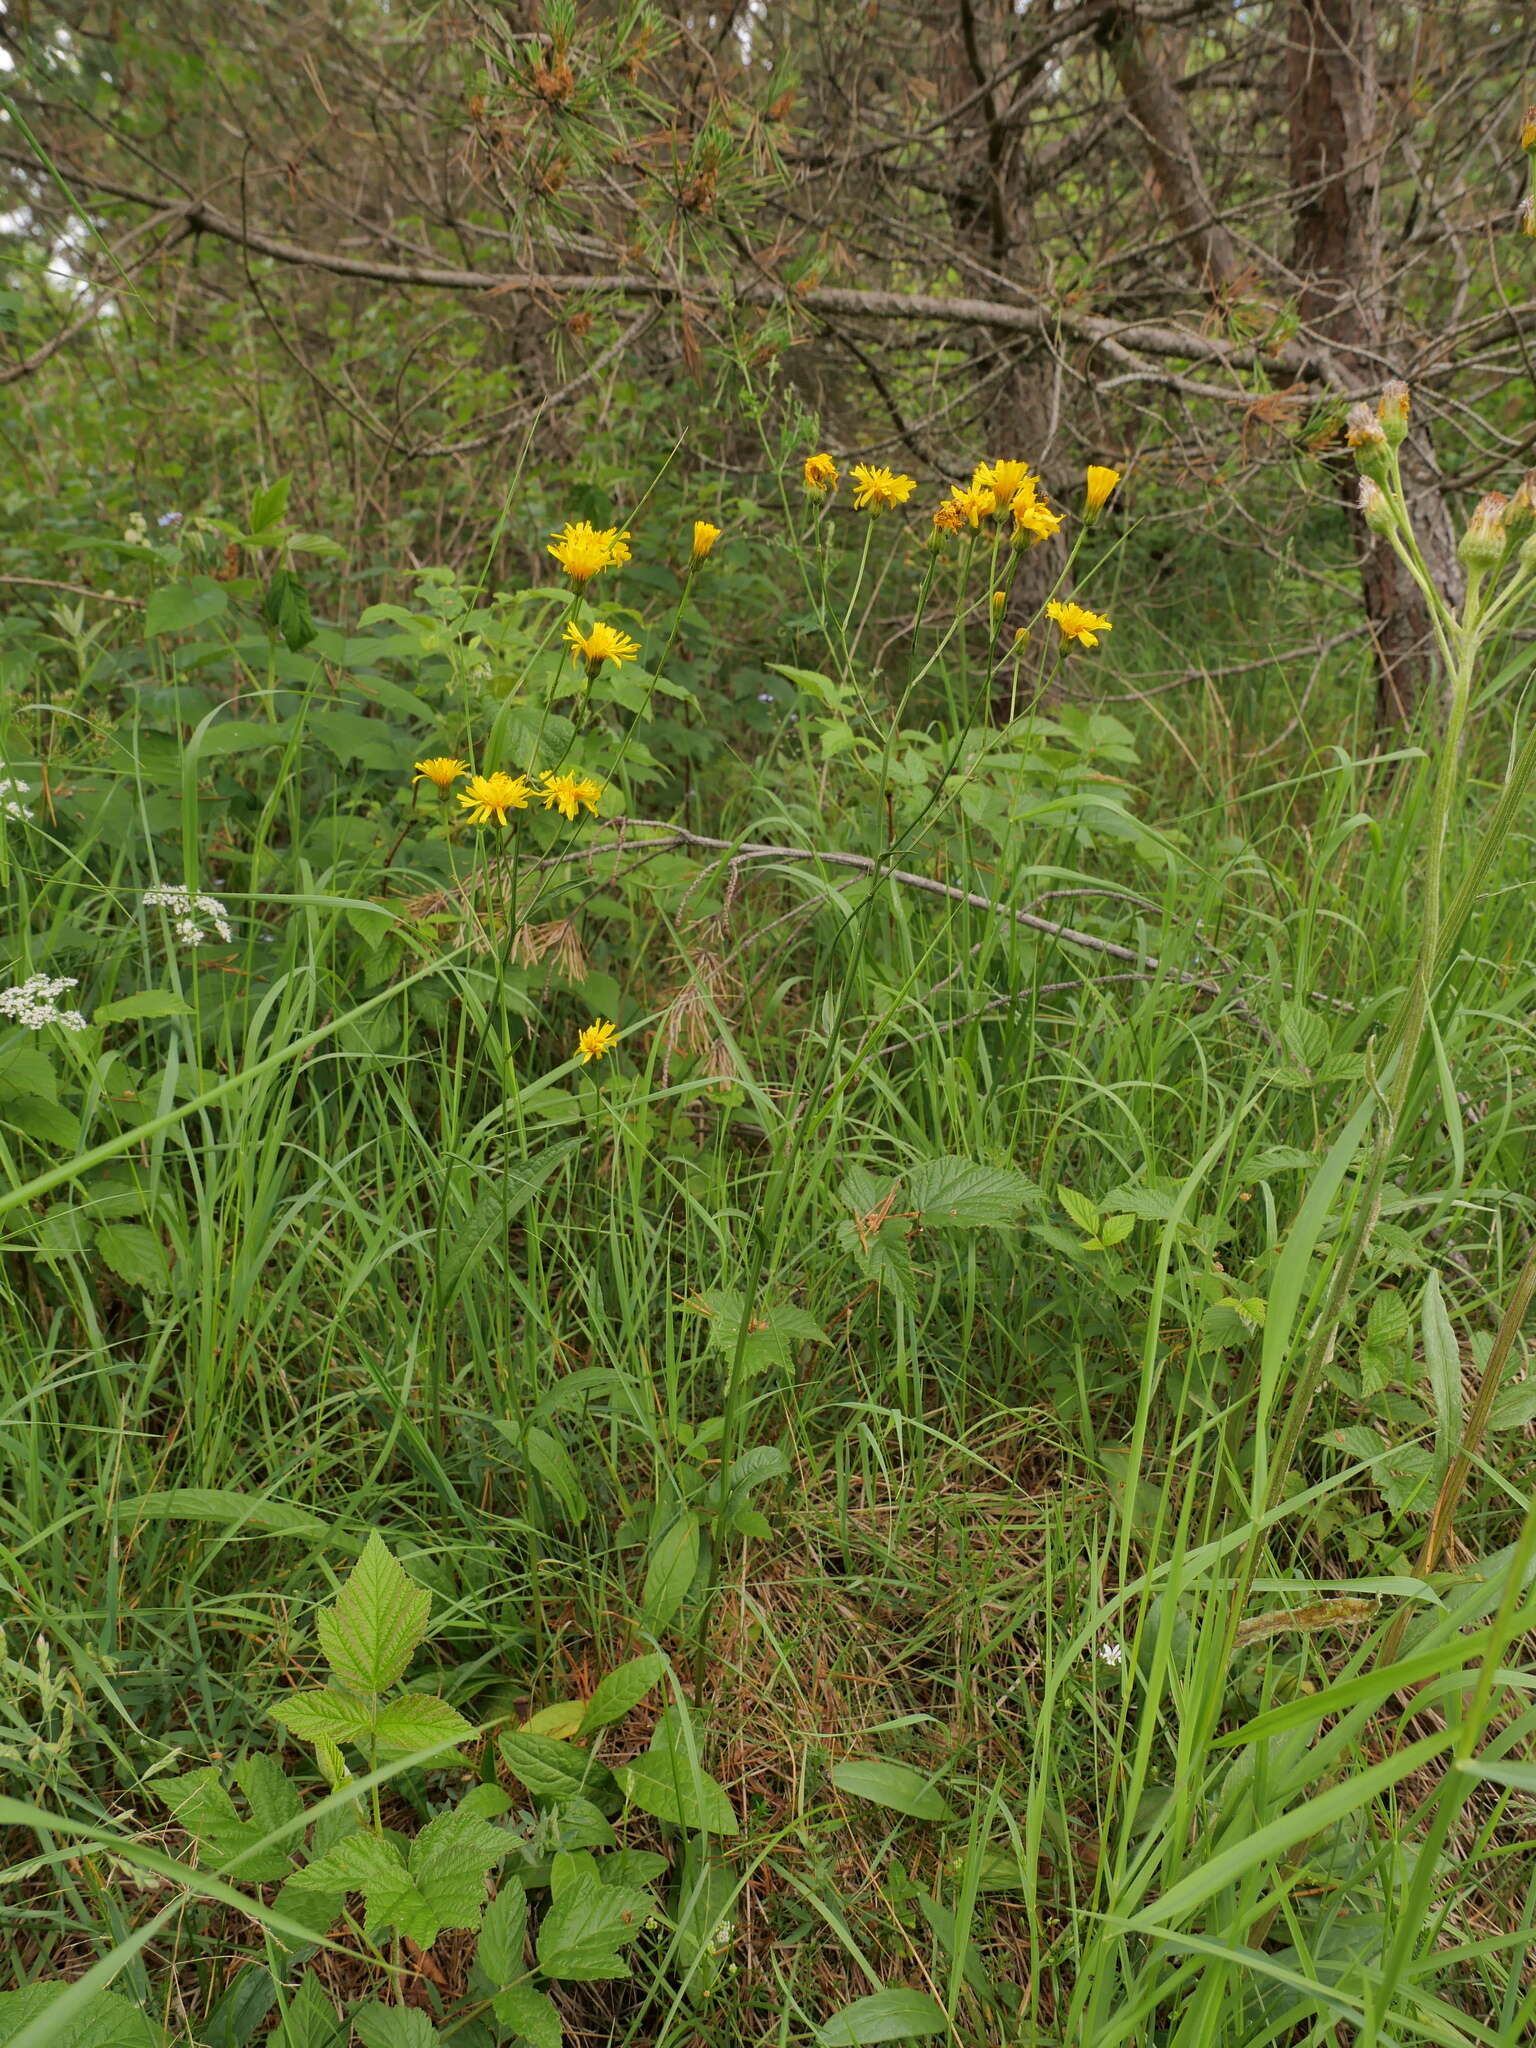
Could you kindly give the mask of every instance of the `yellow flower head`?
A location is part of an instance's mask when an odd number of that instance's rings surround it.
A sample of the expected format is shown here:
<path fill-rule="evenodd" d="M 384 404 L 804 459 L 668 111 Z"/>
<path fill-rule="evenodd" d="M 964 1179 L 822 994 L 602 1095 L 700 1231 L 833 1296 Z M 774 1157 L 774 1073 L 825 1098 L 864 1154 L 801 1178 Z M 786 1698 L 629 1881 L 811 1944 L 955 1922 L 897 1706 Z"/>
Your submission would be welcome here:
<path fill-rule="evenodd" d="M 595 575 L 606 568 L 619 566 L 630 559 L 627 533 L 621 533 L 615 528 L 599 530 L 586 521 L 568 522 L 559 534 L 554 536 L 547 550 L 578 588 L 583 586 Z"/>
<path fill-rule="evenodd" d="M 1014 531 L 1013 538 L 1016 545 L 1023 545 L 1027 539 L 1031 546 L 1052 537 L 1063 525 L 1062 517 L 1041 501 L 1026 502 L 1016 497 L 1013 507 Z"/>
<path fill-rule="evenodd" d="M 965 523 L 965 515 L 953 497 L 943 501 L 933 512 L 933 527 L 937 532 L 948 533 L 962 530 Z"/>
<path fill-rule="evenodd" d="M 1032 502 L 1036 492 L 1037 481 L 1030 473 L 1027 463 L 1011 459 L 976 466 L 972 480 L 973 485 L 992 490 L 998 507 L 1012 506 L 1022 493 Z"/>
<path fill-rule="evenodd" d="M 563 636 L 572 649 L 573 659 L 586 661 L 590 671 L 595 672 L 603 661 L 609 661 L 617 667 L 636 658 L 639 652 L 638 642 L 602 621 L 597 621 L 585 635 L 574 621 L 568 621 L 563 630 Z"/>
<path fill-rule="evenodd" d="M 584 1065 L 595 1060 L 600 1060 L 612 1050 L 618 1038 L 616 1023 L 599 1018 L 579 1033 L 576 1049 Z"/>
<path fill-rule="evenodd" d="M 485 825 L 494 822 L 505 827 L 509 810 L 526 810 L 534 792 L 523 776 L 512 777 L 500 770 L 489 776 L 472 775 L 465 791 L 457 793 L 457 799 L 466 809 L 470 824 Z"/>
<path fill-rule="evenodd" d="M 836 489 L 839 481 L 839 472 L 833 459 L 829 454 L 822 452 L 806 458 L 803 465 L 803 476 L 805 489 L 819 495 Z"/>
<path fill-rule="evenodd" d="M 1121 472 L 1111 467 L 1091 464 L 1086 470 L 1086 513 L 1090 518 L 1102 508 L 1121 480 Z"/>
<path fill-rule="evenodd" d="M 545 786 L 543 800 L 545 809 L 558 809 L 567 820 L 574 822 L 578 817 L 580 807 L 584 804 L 592 815 L 596 815 L 598 802 L 603 794 L 603 786 L 589 778 L 569 772 L 544 771 L 540 778 Z"/>
<path fill-rule="evenodd" d="M 1059 627 L 1064 647 L 1075 641 L 1092 648 L 1098 644 L 1098 635 L 1113 629 L 1108 619 L 1074 603 L 1062 603 L 1052 600 L 1045 605 L 1046 613 Z"/>
<path fill-rule="evenodd" d="M 853 467 L 851 473 L 855 481 L 854 508 L 875 511 L 895 508 L 906 502 L 916 487 L 916 480 L 908 476 L 895 474 L 888 467 L 859 464 Z"/>
<path fill-rule="evenodd" d="M 1521 148 L 1528 153 L 1536 152 L 1536 106 L 1528 105 L 1523 116 L 1521 131 Z"/>
<path fill-rule="evenodd" d="M 998 499 L 992 488 L 973 484 L 968 487 L 957 486 L 952 490 L 951 499 L 958 513 L 972 529 L 978 528 L 982 518 L 991 516 L 997 509 Z"/>
<path fill-rule="evenodd" d="M 412 779 L 414 783 L 426 778 L 441 792 L 446 792 L 450 785 L 467 771 L 467 763 L 455 757 L 432 757 L 414 764 L 415 772 Z"/>
<path fill-rule="evenodd" d="M 692 560 L 695 564 L 701 563 L 708 557 L 721 535 L 721 529 L 709 522 L 700 520 L 693 523 Z"/>
<path fill-rule="evenodd" d="M 995 590 L 991 598 L 991 613 L 994 624 L 1000 623 L 1007 606 L 1008 594 L 1005 590 Z"/>

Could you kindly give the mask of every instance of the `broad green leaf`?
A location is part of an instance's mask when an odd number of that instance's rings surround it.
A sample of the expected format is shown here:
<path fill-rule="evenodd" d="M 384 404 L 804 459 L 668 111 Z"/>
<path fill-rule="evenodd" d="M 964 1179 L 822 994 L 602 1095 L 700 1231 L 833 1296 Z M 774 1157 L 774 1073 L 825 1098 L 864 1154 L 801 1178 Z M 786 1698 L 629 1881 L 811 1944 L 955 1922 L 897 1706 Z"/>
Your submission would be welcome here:
<path fill-rule="evenodd" d="M 125 1222 L 99 1224 L 93 1234 L 95 1248 L 107 1266 L 123 1280 L 150 1293 L 163 1293 L 169 1289 L 171 1280 L 169 1264 L 164 1246 L 157 1233 L 145 1225 Z"/>
<path fill-rule="evenodd" d="M 1111 1248 L 1126 1239 L 1135 1227 L 1136 1218 L 1130 1214 L 1107 1215 L 1098 1234 L 1102 1245 L 1106 1248 Z"/>
<path fill-rule="evenodd" d="M 822 2048 L 868 2048 L 873 2044 L 924 2038 L 949 2031 L 949 2022 L 942 2008 L 929 1994 L 909 1989 L 894 1989 L 866 1996 L 846 2006 L 817 2031 Z"/>
<path fill-rule="evenodd" d="M 262 616 L 292 652 L 297 652 L 314 640 L 316 633 L 309 597 L 302 580 L 291 570 L 280 568 L 272 572 L 262 604 Z"/>
<path fill-rule="evenodd" d="M 551 1901 L 540 1927 L 537 1943 L 538 1966 L 546 1976 L 573 1981 L 595 1981 L 629 1976 L 629 1968 L 618 1951 L 639 1934 L 651 1904 L 645 1895 L 602 1883 L 591 1854 L 556 1854 L 551 1871 Z"/>
<path fill-rule="evenodd" d="M 685 1512 L 677 1518 L 654 1545 L 643 1584 L 641 1600 L 642 1617 L 647 1628 L 659 1635 L 680 1608 L 698 1572 L 701 1546 L 701 1524 L 695 1515 Z"/>
<path fill-rule="evenodd" d="M 285 475 L 256 491 L 252 497 L 248 528 L 252 534 L 259 534 L 282 521 L 286 512 L 291 486 L 291 478 Z"/>
<path fill-rule="evenodd" d="M 320 1688 L 286 1695 L 269 1709 L 273 1719 L 302 1741 L 340 1745 L 362 1742 L 367 1732 L 371 1718 L 360 1701 L 328 1688 Z"/>
<path fill-rule="evenodd" d="M 165 2037 L 161 2029 L 128 2000 L 108 1990 L 95 1993 L 61 2025 L 43 2034 L 33 2033 L 33 2039 L 52 2048 L 163 2048 Z M 62 1983 L 35 1983 L 17 1991 L 0 1993 L 0 2048 L 5 2048 L 35 2022 L 39 2022 L 69 1987 Z"/>
<path fill-rule="evenodd" d="M 182 998 L 170 990 L 149 989 L 97 1007 L 92 1014 L 92 1022 L 97 1024 L 166 1018 L 191 1014 L 191 1006 Z"/>
<path fill-rule="evenodd" d="M 52 1103 L 57 1099 L 57 1076 L 52 1060 L 41 1046 L 14 1040 L 10 1045 L 0 1050 L 0 1093 L 33 1096 Z"/>
<path fill-rule="evenodd" d="M 235 1766 L 234 1776 L 248 1803 L 252 1816 L 268 1833 L 299 1819 L 303 1809 L 300 1795 L 277 1760 L 264 1752 L 255 1752 L 241 1759 Z"/>
<path fill-rule="evenodd" d="M 434 1696 L 407 1692 L 381 1707 L 374 1725 L 374 1739 L 381 1754 L 399 1755 L 431 1749 L 443 1751 L 437 1762 L 449 1762 L 455 1753 L 445 1746 L 473 1739 L 475 1731 L 471 1723 L 446 1702 Z"/>
<path fill-rule="evenodd" d="M 585 1139 L 560 1140 L 530 1158 L 513 1161 L 482 1193 L 466 1219 L 456 1219 L 447 1231 L 437 1278 L 440 1309 L 454 1300 L 473 1268 L 499 1238 L 505 1250 L 505 1230 L 552 1177 L 555 1171 L 581 1147 Z"/>
<path fill-rule="evenodd" d="M 270 1829 L 263 1821 L 241 1818 L 216 1769 L 208 1766 L 158 1783 L 157 1792 L 175 1821 L 199 1844 L 199 1862 L 206 1868 L 216 1868 L 254 1883 L 275 1882 L 289 1875 L 290 1851 L 280 1844 L 258 1849 Z"/>
<path fill-rule="evenodd" d="M 485 1875 L 509 1854 L 516 1843 L 513 1834 L 471 1814 L 451 1811 L 432 1820 L 413 1843 L 408 1859 L 409 1875 L 442 1928 L 477 1929 L 486 1904 Z"/>
<path fill-rule="evenodd" d="M 509 1882 L 502 1885 L 484 1915 L 477 1954 L 478 1963 L 496 1990 L 515 1984 L 526 1975 L 524 1948 L 528 1922 L 528 1901 L 526 1892 L 520 1884 Z"/>
<path fill-rule="evenodd" d="M 906 1766 L 875 1759 L 855 1759 L 833 1765 L 829 1776 L 842 1792 L 914 1818 L 940 1824 L 952 1822 L 956 1815 L 937 1789 L 920 1773 Z"/>
<path fill-rule="evenodd" d="M 442 2038 L 425 2013 L 413 2007 L 370 2003 L 354 2010 L 351 2023 L 360 2048 L 436 2048 Z"/>
<path fill-rule="evenodd" d="M 290 1992 L 283 2018 L 267 2039 L 268 2048 L 339 2048 L 345 2037 L 343 2025 L 316 1976 L 312 1973 L 305 1975 L 296 1992 Z"/>
<path fill-rule="evenodd" d="M 1435 1416 L 1435 1457 L 1437 1470 L 1443 1471 L 1454 1455 L 1462 1437 L 1463 1413 L 1463 1393 L 1460 1352 L 1444 1301 L 1437 1270 L 1431 1269 L 1426 1276 L 1421 1307 L 1421 1333 Z"/>
<path fill-rule="evenodd" d="M 1057 1189 L 1058 1201 L 1076 1225 L 1088 1235 L 1096 1235 L 1099 1227 L 1099 1211 L 1089 1199 L 1077 1191 L 1063 1185 Z"/>
<path fill-rule="evenodd" d="M 728 1796 L 716 1780 L 691 1760 L 676 1709 L 662 1716 L 648 1751 L 615 1768 L 614 1776 L 627 1798 L 647 1812 L 669 1824 L 720 1836 L 734 1836 L 740 1829 Z"/>
<path fill-rule="evenodd" d="M 391 1555 L 377 1531 L 373 1532 L 335 1603 L 317 1615 L 317 1634 L 332 1671 L 346 1685 L 364 1693 L 380 1694 L 400 1679 L 426 1632 L 430 1603 L 429 1593 L 415 1584 Z"/>
<path fill-rule="evenodd" d="M 586 1519 L 588 1504 L 577 1469 L 563 1443 L 555 1435 L 530 1424 L 523 1430 L 522 1447 L 528 1464 L 553 1495 L 568 1522 L 578 1526 Z"/>
<path fill-rule="evenodd" d="M 582 1713 L 580 1726 L 582 1733 L 609 1725 L 622 1719 L 662 1681 L 667 1671 L 667 1659 L 658 1652 L 635 1658 L 617 1667 L 600 1681 Z"/>
<path fill-rule="evenodd" d="M 1039 1196 L 1035 1184 L 1016 1169 L 985 1166 L 962 1158 L 943 1157 L 919 1163 L 908 1173 L 906 1193 L 901 1206 L 917 1210 L 925 1227 L 1004 1227 L 1015 1222 L 1021 1211 Z"/>
<path fill-rule="evenodd" d="M 563 2026 L 559 2013 L 550 1999 L 526 1983 L 507 1988 L 492 1999 L 492 2004 L 497 2020 L 519 2041 L 528 2043 L 530 2048 L 562 2048 Z"/>
<path fill-rule="evenodd" d="M 151 593 L 145 610 L 144 633 L 146 639 L 154 639 L 166 633 L 187 631 L 220 615 L 227 609 L 228 597 L 222 585 L 209 578 L 198 578 L 195 582 L 165 585 Z"/>

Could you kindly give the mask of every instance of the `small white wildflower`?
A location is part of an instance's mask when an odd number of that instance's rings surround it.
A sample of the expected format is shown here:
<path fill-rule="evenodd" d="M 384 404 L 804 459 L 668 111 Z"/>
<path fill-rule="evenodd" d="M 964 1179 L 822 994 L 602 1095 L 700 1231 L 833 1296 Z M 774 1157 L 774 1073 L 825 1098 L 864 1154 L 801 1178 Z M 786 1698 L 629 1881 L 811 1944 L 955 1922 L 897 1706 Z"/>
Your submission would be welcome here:
<path fill-rule="evenodd" d="M 53 978 L 40 974 L 29 977 L 25 983 L 0 992 L 0 1014 L 33 1031 L 55 1023 L 74 1032 L 87 1029 L 85 1016 L 78 1010 L 61 1011 L 57 1006 L 58 996 L 78 985 L 77 979 L 70 977 Z"/>
<path fill-rule="evenodd" d="M 707 1943 L 709 1953 L 718 1955 L 731 1947 L 735 1932 L 734 1925 L 729 1919 L 719 1922 L 711 1933 Z"/>
<path fill-rule="evenodd" d="M 211 926 L 220 941 L 227 944 L 233 940 L 232 927 L 227 910 L 220 900 L 210 895 L 193 893 L 186 884 L 167 884 L 145 891 L 142 901 L 145 908 L 163 908 L 169 912 L 176 936 L 184 945 L 195 946 L 207 942 L 207 927 Z"/>
<path fill-rule="evenodd" d="M 1097 1650 L 1098 1660 L 1107 1667 L 1118 1668 L 1124 1661 L 1124 1644 L 1116 1640 L 1107 1638 L 1099 1643 Z"/>
<path fill-rule="evenodd" d="M 30 785 L 19 779 L 0 775 L 0 812 L 7 818 L 24 822 L 28 820 L 30 814 L 23 800 L 32 796 L 33 791 Z"/>

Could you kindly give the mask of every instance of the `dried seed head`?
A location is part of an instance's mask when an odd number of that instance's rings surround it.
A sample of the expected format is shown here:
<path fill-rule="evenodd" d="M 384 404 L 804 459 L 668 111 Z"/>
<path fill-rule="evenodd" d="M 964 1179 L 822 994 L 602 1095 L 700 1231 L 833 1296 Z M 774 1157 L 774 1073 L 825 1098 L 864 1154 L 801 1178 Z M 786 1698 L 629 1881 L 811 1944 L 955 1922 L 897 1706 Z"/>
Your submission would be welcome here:
<path fill-rule="evenodd" d="M 1391 505 L 1384 491 L 1370 476 L 1362 475 L 1359 479 L 1359 508 L 1369 529 L 1379 535 L 1389 535 L 1393 531 L 1395 523 Z"/>
<path fill-rule="evenodd" d="M 1520 232 L 1527 237 L 1536 238 L 1536 195 L 1528 194 L 1522 204 L 1519 217 Z"/>
<path fill-rule="evenodd" d="M 1346 442 L 1353 452 L 1360 472 L 1379 483 L 1385 479 L 1389 469 L 1389 446 L 1382 422 L 1368 404 L 1362 401 L 1351 406 L 1346 422 Z"/>
<path fill-rule="evenodd" d="M 1408 431 L 1410 408 L 1410 394 L 1408 385 L 1400 379 L 1393 379 L 1385 385 L 1376 411 L 1389 446 L 1398 447 L 1406 437 Z"/>
<path fill-rule="evenodd" d="M 1509 501 L 1503 493 L 1494 492 L 1485 495 L 1479 502 L 1458 547 L 1459 558 L 1467 569 L 1487 570 L 1496 569 L 1502 561 L 1511 540 L 1504 520 Z"/>
<path fill-rule="evenodd" d="M 1536 516 L 1536 470 L 1527 472 L 1510 500 L 1505 516 L 1506 528 L 1513 531 L 1523 527 Z"/>

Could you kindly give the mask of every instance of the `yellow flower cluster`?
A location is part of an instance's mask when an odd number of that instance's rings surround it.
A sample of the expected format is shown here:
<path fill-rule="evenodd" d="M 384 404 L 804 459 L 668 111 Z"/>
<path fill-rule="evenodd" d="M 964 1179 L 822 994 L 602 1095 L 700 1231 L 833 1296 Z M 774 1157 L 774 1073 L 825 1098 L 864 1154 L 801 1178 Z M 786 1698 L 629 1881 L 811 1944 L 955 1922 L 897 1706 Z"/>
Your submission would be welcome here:
<path fill-rule="evenodd" d="M 467 763 L 454 757 L 433 757 L 415 764 L 416 773 L 412 781 L 429 780 L 444 795 L 455 781 L 468 774 L 466 787 L 455 793 L 471 824 L 506 826 L 509 812 L 527 810 L 541 792 L 522 773 L 514 776 L 498 769 L 489 775 L 469 774 Z M 541 772 L 536 779 L 543 785 L 542 802 L 545 810 L 557 810 L 570 821 L 576 820 L 582 807 L 596 817 L 605 786 L 590 776 L 554 770 Z"/>
<path fill-rule="evenodd" d="M 607 568 L 621 566 L 630 560 L 629 534 L 616 528 L 596 529 L 587 521 L 567 522 L 559 534 L 553 536 L 547 550 L 579 590 L 592 578 Z"/>

